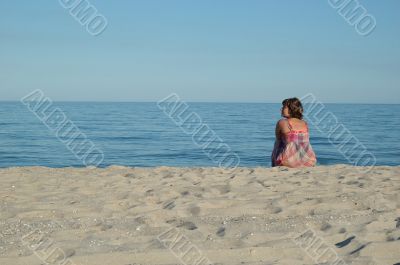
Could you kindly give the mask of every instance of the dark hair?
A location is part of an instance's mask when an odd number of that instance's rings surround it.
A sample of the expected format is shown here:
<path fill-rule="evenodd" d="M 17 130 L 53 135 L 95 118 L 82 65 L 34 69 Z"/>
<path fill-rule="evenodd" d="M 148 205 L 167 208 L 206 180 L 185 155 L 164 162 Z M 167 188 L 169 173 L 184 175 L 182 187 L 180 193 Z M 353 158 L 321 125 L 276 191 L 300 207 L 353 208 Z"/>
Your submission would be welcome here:
<path fill-rule="evenodd" d="M 295 97 L 296 98 L 289 98 L 282 101 L 282 105 L 283 107 L 287 106 L 291 118 L 303 119 L 303 107 L 299 99 Z"/>

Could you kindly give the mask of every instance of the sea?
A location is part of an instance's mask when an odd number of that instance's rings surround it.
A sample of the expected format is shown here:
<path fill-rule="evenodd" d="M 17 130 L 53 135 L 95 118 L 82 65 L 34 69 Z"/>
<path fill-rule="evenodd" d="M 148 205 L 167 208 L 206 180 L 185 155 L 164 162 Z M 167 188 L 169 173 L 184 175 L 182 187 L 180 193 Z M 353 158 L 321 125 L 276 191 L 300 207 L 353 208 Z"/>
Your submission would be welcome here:
<path fill-rule="evenodd" d="M 74 124 L 91 143 L 105 155 L 98 167 L 106 167 L 112 165 L 120 165 L 136 167 L 173 166 L 182 167 L 200 167 L 219 166 L 218 161 L 212 160 L 206 150 L 193 140 L 193 133 L 183 130 L 182 125 L 164 111 L 154 102 L 54 102 L 53 106 L 65 114 L 66 119 Z M 320 165 L 349 164 L 353 163 L 342 151 L 343 144 L 359 144 L 376 158 L 376 165 L 400 165 L 400 143 L 399 139 L 400 125 L 400 105 L 384 104 L 325 104 L 323 111 L 330 114 L 352 137 L 353 142 L 348 143 L 332 140 L 332 132 L 313 119 L 309 118 L 310 140 Z M 280 117 L 281 104 L 265 103 L 201 103 L 187 102 L 187 110 L 201 118 L 201 124 L 205 126 L 240 159 L 239 166 L 248 167 L 271 167 L 270 158 L 275 139 L 275 126 Z M 0 168 L 23 166 L 72 167 L 85 167 L 83 161 L 76 156 L 47 124 L 21 102 L 0 102 Z"/>

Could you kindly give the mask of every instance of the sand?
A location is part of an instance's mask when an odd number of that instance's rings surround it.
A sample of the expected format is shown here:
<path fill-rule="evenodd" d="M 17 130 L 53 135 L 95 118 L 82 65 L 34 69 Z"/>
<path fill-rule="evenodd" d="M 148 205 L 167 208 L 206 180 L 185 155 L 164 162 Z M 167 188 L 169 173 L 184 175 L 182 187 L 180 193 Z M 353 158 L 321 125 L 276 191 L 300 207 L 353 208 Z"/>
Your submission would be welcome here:
<path fill-rule="evenodd" d="M 229 265 L 243 264 L 254 265 L 283 264 L 294 265 L 327 264 L 362 264 L 391 265 L 400 263 L 400 167 L 378 166 L 366 173 L 359 168 L 347 165 L 336 165 L 302 169 L 274 168 L 239 168 L 232 172 L 219 168 L 177 168 L 169 167 L 147 168 L 133 168 L 114 166 L 105 169 L 89 168 L 73 168 L 55 169 L 40 167 L 28 167 L 0 169 L 0 265 L 74 264 L 89 265 L 109 264 L 120 265 L 224 264 Z M 326 254 L 339 255 L 330 259 Z"/>

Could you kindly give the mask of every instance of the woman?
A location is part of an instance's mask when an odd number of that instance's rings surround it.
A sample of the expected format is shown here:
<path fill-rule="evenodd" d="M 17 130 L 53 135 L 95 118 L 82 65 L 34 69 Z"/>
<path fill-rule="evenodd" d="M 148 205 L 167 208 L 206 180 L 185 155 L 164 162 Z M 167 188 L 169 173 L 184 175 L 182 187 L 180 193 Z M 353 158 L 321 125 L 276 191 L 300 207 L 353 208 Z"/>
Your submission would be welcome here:
<path fill-rule="evenodd" d="M 316 157 L 309 141 L 309 136 L 307 123 L 303 119 L 303 108 L 299 98 L 290 98 L 284 100 L 282 103 L 281 115 L 285 118 L 278 121 L 275 129 L 276 139 L 272 155 L 272 166 L 303 167 L 310 167 L 316 165 Z"/>

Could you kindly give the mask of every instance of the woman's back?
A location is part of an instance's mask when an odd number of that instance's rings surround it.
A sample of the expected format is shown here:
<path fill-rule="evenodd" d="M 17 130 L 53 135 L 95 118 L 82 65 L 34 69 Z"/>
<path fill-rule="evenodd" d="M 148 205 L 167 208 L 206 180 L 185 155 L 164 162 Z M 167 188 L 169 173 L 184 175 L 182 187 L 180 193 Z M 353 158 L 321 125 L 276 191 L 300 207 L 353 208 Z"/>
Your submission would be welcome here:
<path fill-rule="evenodd" d="M 294 118 L 290 118 L 283 120 L 287 123 L 281 127 L 281 130 L 283 133 L 287 133 L 291 131 L 294 132 L 308 132 L 308 127 L 307 123 L 303 120 L 298 119 Z"/>
<path fill-rule="evenodd" d="M 278 121 L 275 132 L 276 138 L 274 149 L 271 156 L 272 166 L 304 167 L 314 166 L 316 163 L 316 157 L 309 141 L 309 136 L 308 125 L 303 119 L 303 108 L 299 99 L 295 98 L 284 99 L 282 103 L 281 114 L 285 119 Z"/>
<path fill-rule="evenodd" d="M 313 150 L 309 141 L 309 136 L 307 123 L 301 120 L 294 122 L 290 119 L 286 119 L 285 121 L 287 125 L 281 130 L 281 134 L 279 143 L 275 146 L 272 157 L 272 166 L 304 167 L 314 166 L 316 162 L 315 154 Z"/>

